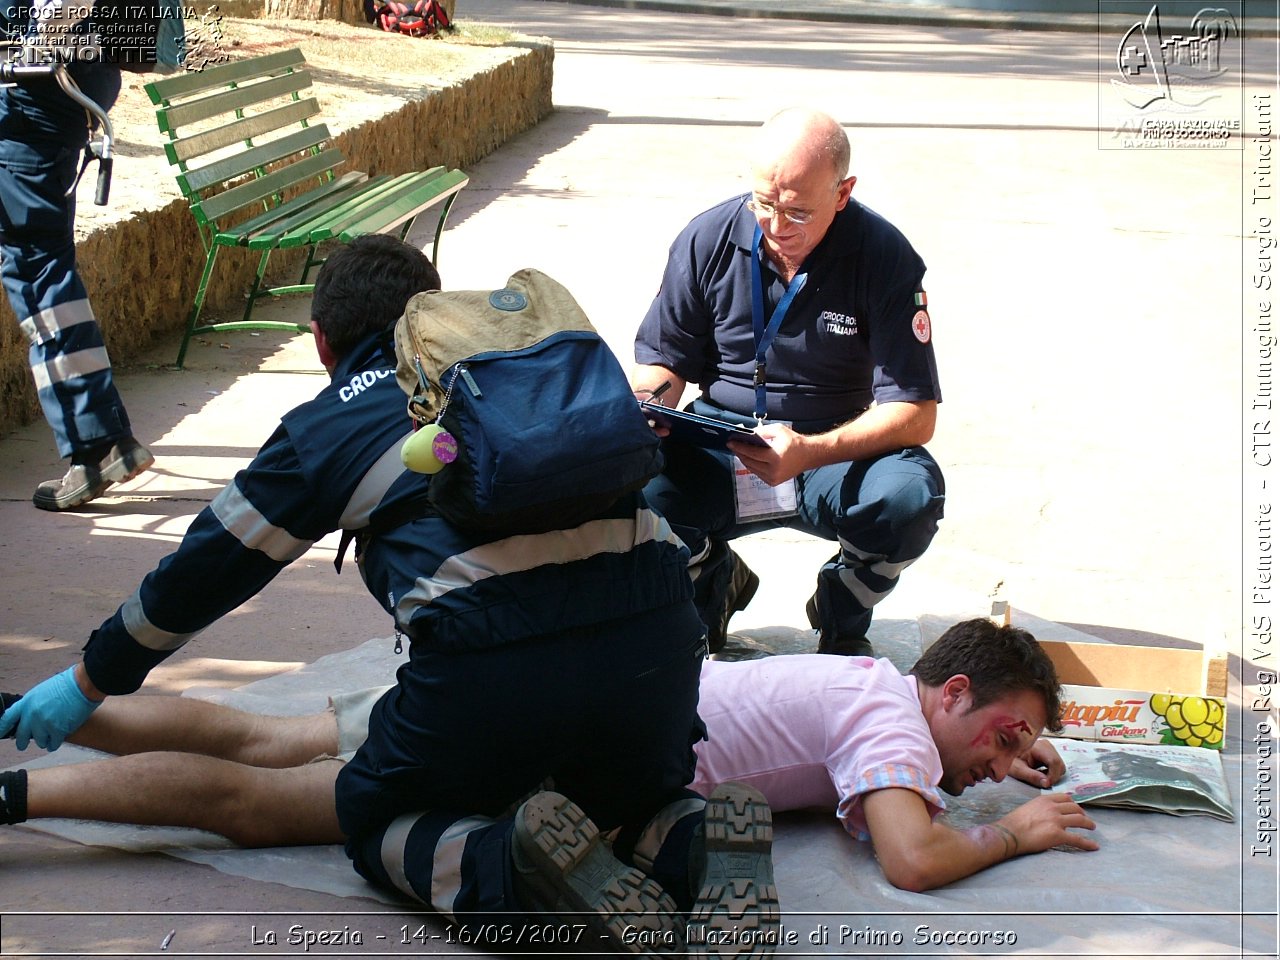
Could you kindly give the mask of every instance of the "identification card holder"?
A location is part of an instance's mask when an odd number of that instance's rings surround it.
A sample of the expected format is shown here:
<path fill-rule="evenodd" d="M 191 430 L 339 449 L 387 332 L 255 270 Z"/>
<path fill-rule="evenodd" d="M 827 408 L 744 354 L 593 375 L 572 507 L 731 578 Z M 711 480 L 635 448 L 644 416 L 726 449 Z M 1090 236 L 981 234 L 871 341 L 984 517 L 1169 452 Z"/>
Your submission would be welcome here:
<path fill-rule="evenodd" d="M 797 491 L 794 477 L 776 486 L 770 486 L 745 467 L 738 458 L 734 456 L 733 461 L 736 521 L 740 523 L 790 517 L 797 513 Z"/>

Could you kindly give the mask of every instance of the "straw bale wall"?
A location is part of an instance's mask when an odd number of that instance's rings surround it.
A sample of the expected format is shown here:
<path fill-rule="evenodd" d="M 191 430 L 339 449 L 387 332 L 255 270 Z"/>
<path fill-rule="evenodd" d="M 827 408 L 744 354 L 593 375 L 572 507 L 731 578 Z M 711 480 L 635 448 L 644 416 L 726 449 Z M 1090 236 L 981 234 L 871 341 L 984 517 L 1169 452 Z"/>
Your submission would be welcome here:
<path fill-rule="evenodd" d="M 397 173 L 438 165 L 466 168 L 550 113 L 553 49 L 550 42 L 523 38 L 500 47 L 476 47 L 461 52 L 452 42 L 397 37 L 366 27 L 356 30 L 339 23 L 305 24 L 304 28 L 258 19 L 235 49 L 236 56 L 254 56 L 287 46 L 301 46 L 313 69 L 315 89 L 327 122 L 352 166 L 372 174 Z M 80 270 L 115 367 L 127 366 L 159 341 L 177 343 L 195 294 L 204 254 L 196 226 L 159 148 L 160 136 L 139 75 L 126 75 L 126 87 L 112 114 L 119 145 L 110 206 L 101 209 L 86 202 L 93 185 L 83 185 L 77 221 L 77 252 Z M 0 432 L 41 416 L 27 361 L 27 344 L 4 298 L 0 296 Z M 204 315 L 237 319 L 257 264 L 257 254 L 224 248 L 214 269 Z M 293 282 L 302 261 L 278 253 L 272 257 L 272 277 Z M 401 73 L 393 76 L 375 65 L 396 62 Z M 441 255 L 449 254 L 447 229 Z"/>

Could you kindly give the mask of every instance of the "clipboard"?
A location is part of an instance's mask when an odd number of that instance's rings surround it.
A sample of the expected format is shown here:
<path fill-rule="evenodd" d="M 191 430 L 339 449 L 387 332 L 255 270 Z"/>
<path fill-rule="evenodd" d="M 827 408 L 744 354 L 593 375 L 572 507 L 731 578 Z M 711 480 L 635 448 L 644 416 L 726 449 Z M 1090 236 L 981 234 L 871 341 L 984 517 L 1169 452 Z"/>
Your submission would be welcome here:
<path fill-rule="evenodd" d="M 733 440 L 757 446 L 769 446 L 766 441 L 746 426 L 660 405 L 649 401 L 640 401 L 639 405 L 646 417 L 670 430 L 669 439 L 685 442 L 705 448 L 726 449 L 726 441 Z"/>

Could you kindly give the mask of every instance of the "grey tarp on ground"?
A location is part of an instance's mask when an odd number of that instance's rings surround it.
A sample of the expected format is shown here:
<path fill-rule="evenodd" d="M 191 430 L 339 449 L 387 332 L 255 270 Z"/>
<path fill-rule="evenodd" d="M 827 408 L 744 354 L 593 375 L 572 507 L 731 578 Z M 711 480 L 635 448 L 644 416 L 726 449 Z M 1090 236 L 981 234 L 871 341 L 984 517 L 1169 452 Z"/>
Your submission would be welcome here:
<path fill-rule="evenodd" d="M 1220 955 L 1262 935 L 1263 918 L 1242 916 L 1243 889 L 1258 889 L 1275 867 L 1263 858 L 1249 858 L 1241 838 L 1241 795 L 1248 797 L 1244 774 L 1258 770 L 1259 756 L 1240 753 L 1239 708 L 1233 709 L 1225 762 L 1238 822 L 1111 810 L 1094 810 L 1102 849 L 1095 853 L 1057 850 L 1017 859 L 927 894 L 914 894 L 891 887 L 878 869 L 869 845 L 852 840 L 829 812 L 783 813 L 776 817 L 775 866 L 786 934 L 796 945 L 783 952 L 859 956 L 990 953 L 1048 956 Z M 361 881 L 338 846 L 239 850 L 220 838 L 200 831 L 51 820 L 27 826 L 80 842 L 136 851 L 159 851 L 231 874 L 354 898 L 352 911 L 377 909 L 368 899 L 397 903 Z M 265 713 L 303 713 L 324 707 L 328 693 L 388 682 L 398 660 L 391 639 L 377 639 L 295 670 L 232 690 L 192 690 L 190 694 Z M 961 826 L 992 820 L 1036 793 L 1030 786 L 1011 782 L 980 785 L 950 803 L 948 822 Z M 877 650 L 905 668 L 915 659 L 922 640 L 946 620 L 926 617 L 919 621 L 879 621 L 874 628 Z M 808 638 L 793 630 L 757 630 L 735 635 L 736 657 L 804 649 Z M 92 751 L 67 747 L 28 766 L 75 762 L 97 756 Z"/>

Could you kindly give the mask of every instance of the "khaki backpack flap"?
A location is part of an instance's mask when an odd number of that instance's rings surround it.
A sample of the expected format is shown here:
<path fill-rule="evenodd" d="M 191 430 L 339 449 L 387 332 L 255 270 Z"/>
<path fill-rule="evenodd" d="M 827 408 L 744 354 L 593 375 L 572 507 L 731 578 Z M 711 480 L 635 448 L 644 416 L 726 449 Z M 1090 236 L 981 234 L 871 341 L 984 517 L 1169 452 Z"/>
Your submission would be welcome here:
<path fill-rule="evenodd" d="M 596 331 L 584 312 L 566 288 L 538 270 L 527 267 L 511 275 L 504 289 L 493 291 L 428 291 L 413 296 L 395 330 L 398 383 L 410 398 L 410 414 L 423 423 L 435 420 L 448 385 L 441 382 L 445 373 L 452 366 L 481 352 L 523 350 L 560 331 Z M 415 358 L 419 359 L 429 385 L 428 395 L 423 395 Z"/>

